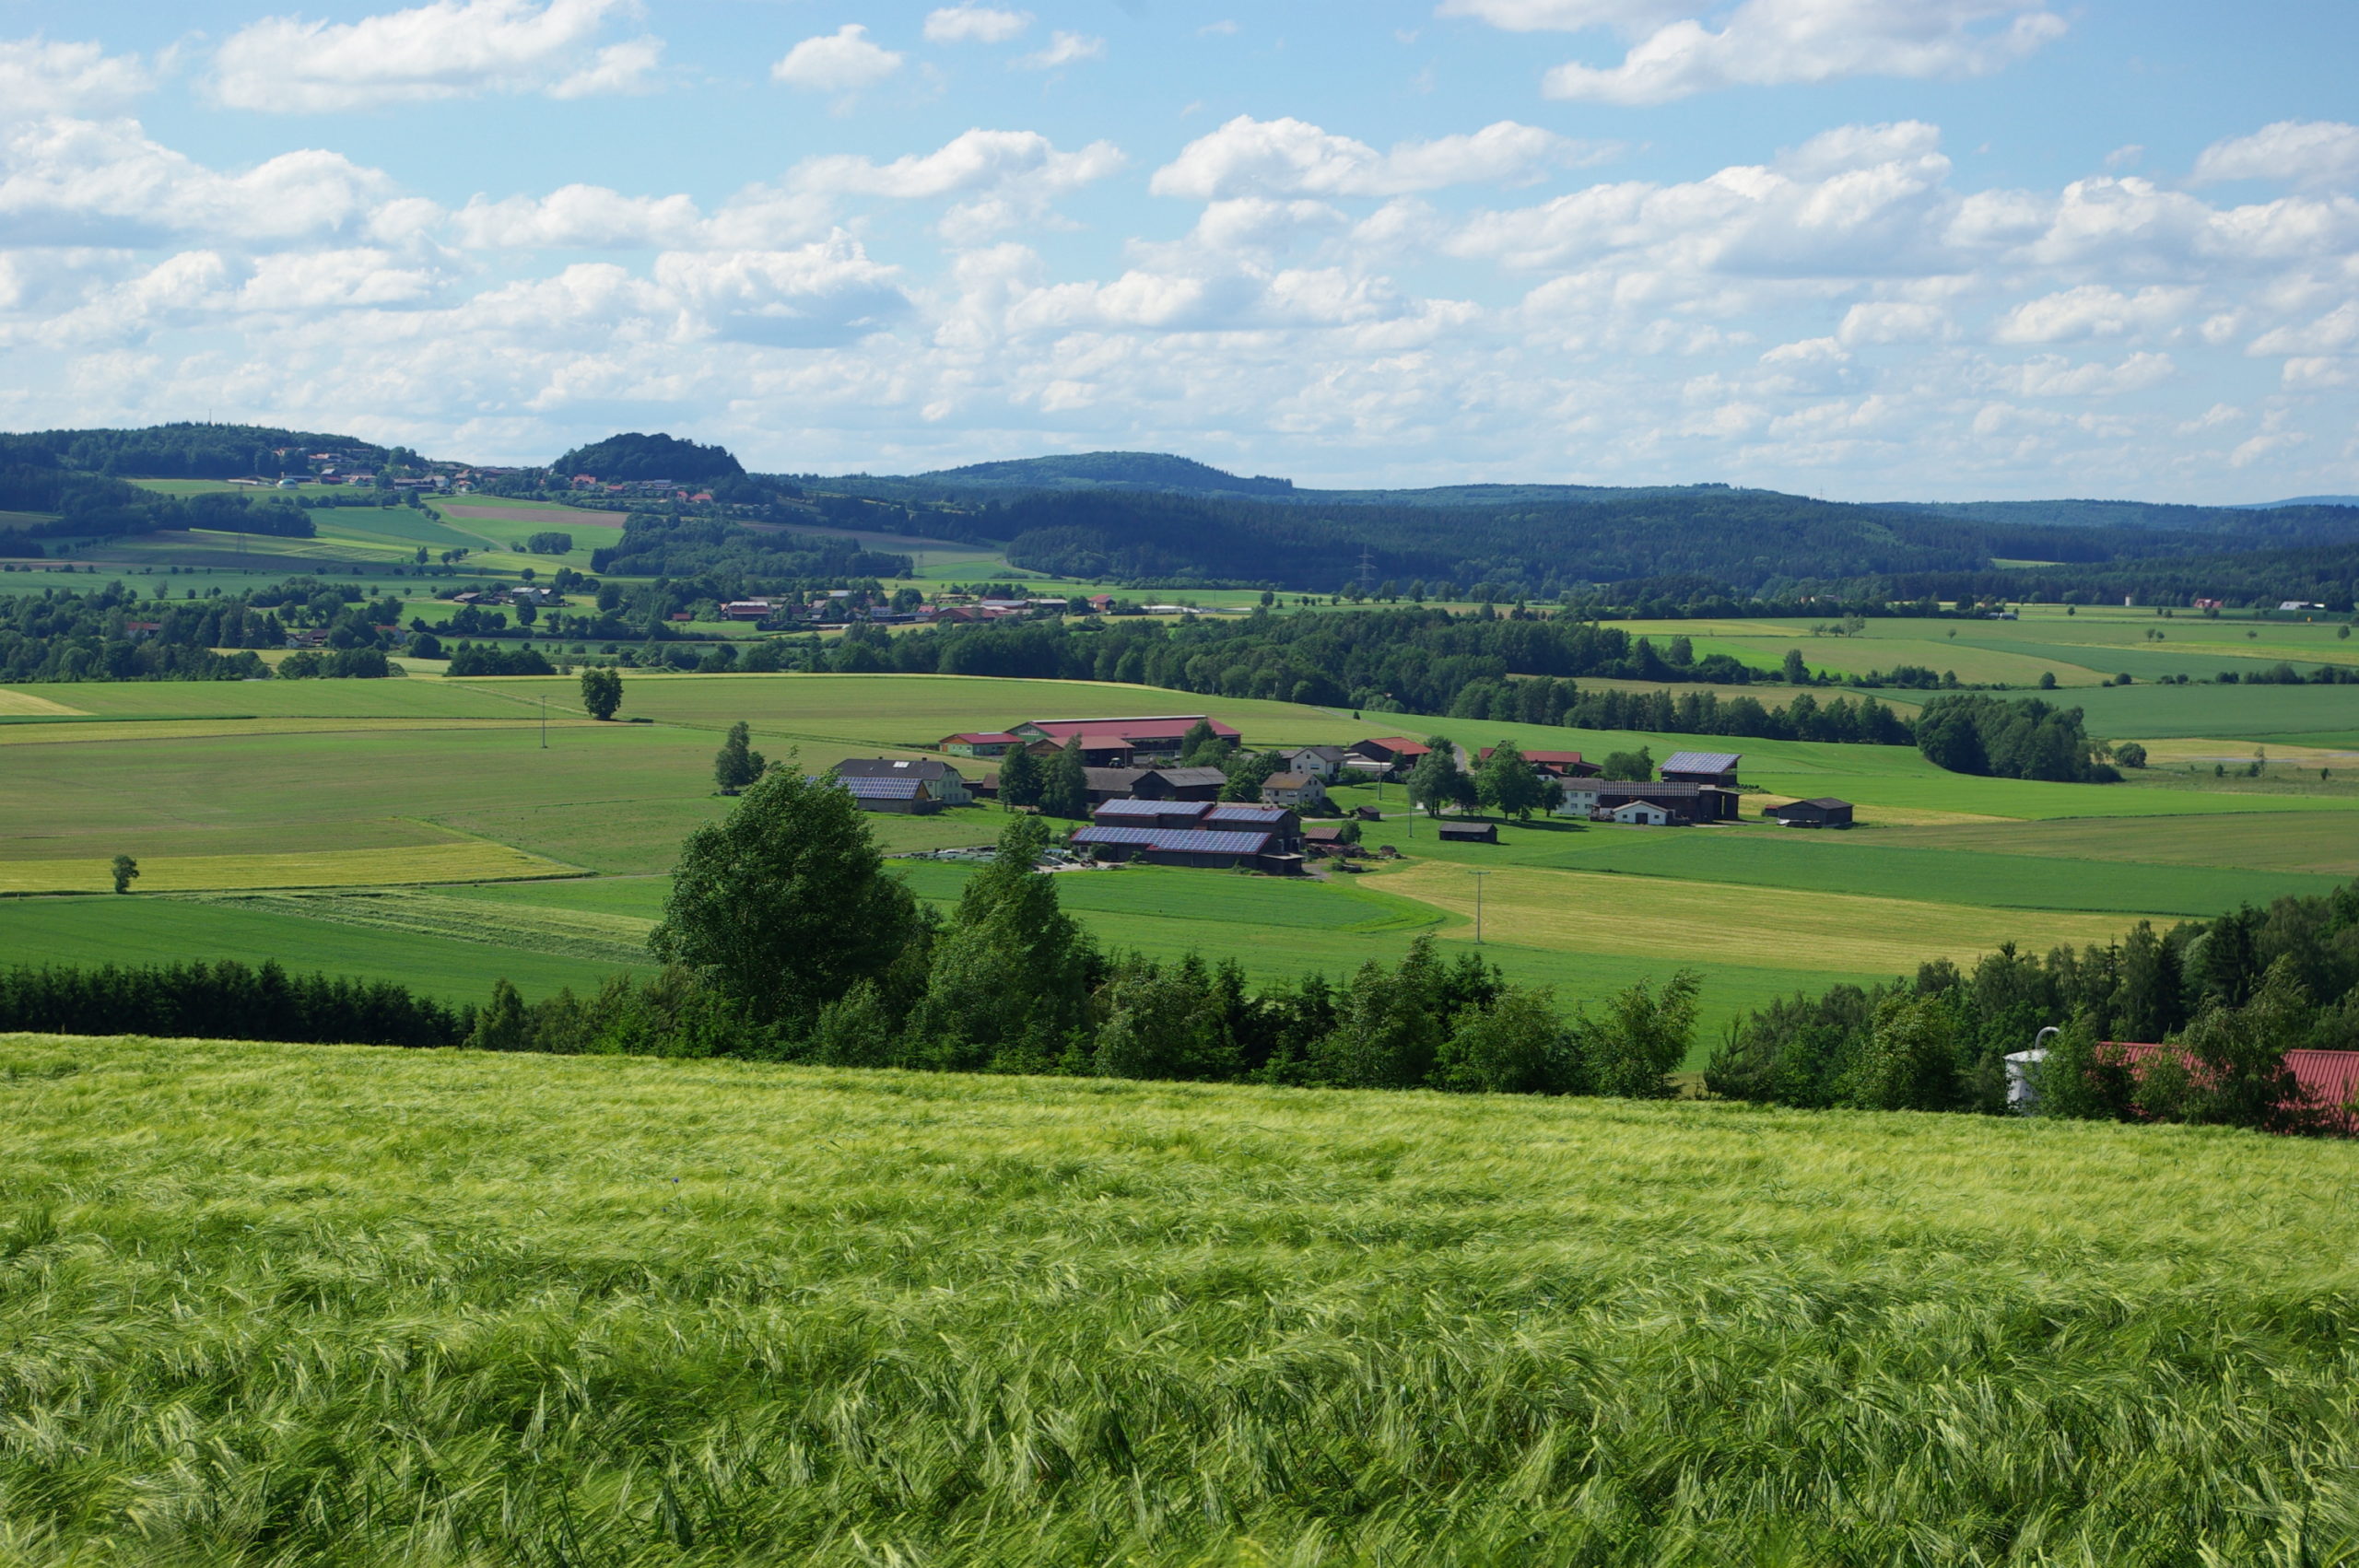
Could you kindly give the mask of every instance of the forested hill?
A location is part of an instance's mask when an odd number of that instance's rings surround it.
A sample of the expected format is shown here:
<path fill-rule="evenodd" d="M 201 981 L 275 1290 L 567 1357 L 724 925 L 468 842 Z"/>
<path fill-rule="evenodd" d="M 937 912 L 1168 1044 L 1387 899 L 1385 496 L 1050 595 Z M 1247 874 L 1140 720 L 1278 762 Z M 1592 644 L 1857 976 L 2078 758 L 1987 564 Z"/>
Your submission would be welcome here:
<path fill-rule="evenodd" d="M 311 454 L 334 451 L 356 462 L 381 464 L 401 452 L 347 436 L 254 426 L 185 422 L 135 429 L 99 428 L 0 433 L 0 467 L 44 469 L 131 478 L 228 478 L 307 472 Z"/>
<path fill-rule="evenodd" d="M 1215 496 L 1285 497 L 1295 490 L 1290 479 L 1236 475 L 1190 459 L 1167 454 L 1108 451 L 987 462 L 914 475 L 910 483 L 930 483 L 946 488 L 1051 490 L 1100 488 Z"/>
<path fill-rule="evenodd" d="M 2004 526 L 2071 527 L 2208 533 L 2253 544 L 2328 543 L 2359 538 L 2359 507 L 2330 497 L 2253 506 L 2206 507 L 2128 501 L 2077 499 L 1999 502 L 1930 503 L 1885 502 L 1887 509 Z"/>

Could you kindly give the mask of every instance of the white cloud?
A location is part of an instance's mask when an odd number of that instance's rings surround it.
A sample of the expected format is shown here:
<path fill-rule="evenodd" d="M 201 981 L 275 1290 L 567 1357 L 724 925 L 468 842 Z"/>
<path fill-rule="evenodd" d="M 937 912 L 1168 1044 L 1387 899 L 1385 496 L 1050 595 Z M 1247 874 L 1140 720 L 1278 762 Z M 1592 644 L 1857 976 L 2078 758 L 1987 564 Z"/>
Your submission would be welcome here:
<path fill-rule="evenodd" d="M 2359 347 L 2359 301 L 2351 301 L 2309 322 L 2281 327 L 2257 337 L 2249 351 L 2256 355 L 2294 355 L 2315 356 Z"/>
<path fill-rule="evenodd" d="M 1052 33 L 1050 42 L 1042 50 L 1021 57 L 1013 64 L 1023 68 L 1039 70 L 1054 69 L 1069 64 L 1103 58 L 1106 53 L 1106 40 L 1069 31 L 1059 30 Z"/>
<path fill-rule="evenodd" d="M 1668 22 L 1631 46 L 1620 65 L 1601 68 L 1571 62 L 1554 68 L 1543 79 L 1547 96 L 1630 105 L 1657 104 L 1728 87 L 1815 83 L 1859 76 L 1935 77 L 1981 76 L 2020 59 L 2063 34 L 2067 24 L 2040 0 L 1743 0 L 1717 31 L 1693 15 Z"/>
<path fill-rule="evenodd" d="M 800 41 L 770 69 L 773 79 L 798 89 L 825 92 L 852 92 L 879 83 L 900 69 L 905 57 L 869 41 L 865 26 L 847 22 L 835 34 L 816 36 Z"/>
<path fill-rule="evenodd" d="M 2169 324 L 2194 306 L 2199 291 L 2190 287 L 2151 287 L 2130 297 L 2103 285 L 2089 284 L 2022 303 L 2002 316 L 1992 333 L 1998 343 L 2043 344 L 2113 335 Z"/>
<path fill-rule="evenodd" d="M 2253 134 L 2212 144 L 2199 156 L 2190 178 L 2197 185 L 2243 180 L 2267 181 L 2301 186 L 2334 186 L 2346 189 L 2359 181 L 2359 125 L 2335 122 L 2288 122 L 2274 123 Z"/>
<path fill-rule="evenodd" d="M 680 308 L 687 331 L 725 341 L 789 348 L 840 347 L 889 326 L 910 310 L 910 300 L 896 282 L 897 269 L 874 262 L 861 245 L 839 233 L 828 240 L 789 251 L 669 253 L 656 258 L 653 282 Z"/>
<path fill-rule="evenodd" d="M 1111 142 L 1095 142 L 1073 152 L 1061 152 L 1040 133 L 975 130 L 967 131 L 932 154 L 908 156 L 881 164 L 856 155 L 830 155 L 806 160 L 789 174 L 789 182 L 798 190 L 817 193 L 877 195 L 900 200 L 924 200 L 959 193 L 971 197 L 945 216 L 942 231 L 956 243 L 968 244 L 1024 223 L 1042 221 L 1053 198 L 1115 173 L 1127 160 Z"/>
<path fill-rule="evenodd" d="M 23 119 L 49 113 L 82 113 L 120 108 L 153 88 L 153 75 L 136 56 L 108 56 L 98 43 L 51 41 L 38 38 L 0 41 L 0 119 Z"/>
<path fill-rule="evenodd" d="M 1852 305 L 1846 313 L 1837 335 L 1845 345 L 1910 344 L 1938 341 L 1949 333 L 1948 313 L 1939 305 L 1919 302 L 1873 301 Z"/>
<path fill-rule="evenodd" d="M 2001 372 L 2001 380 L 2019 395 L 2041 397 L 2101 397 L 2146 390 L 2169 380 L 2176 372 L 2175 363 L 2167 354 L 2138 352 L 2115 366 L 2098 362 L 2074 363 L 2058 356 L 2042 356 Z"/>
<path fill-rule="evenodd" d="M 500 93 L 543 92 L 569 97 L 646 90 L 663 44 L 646 37 L 603 47 L 598 42 L 609 21 L 630 8 L 628 0 L 436 0 L 424 6 L 338 24 L 278 16 L 252 24 L 226 40 L 216 55 L 210 87 L 217 99 L 232 107 L 259 111 L 320 111 Z"/>
<path fill-rule="evenodd" d="M 704 218 L 690 196 L 629 197 L 606 188 L 574 183 L 542 197 L 513 197 L 494 203 L 478 196 L 452 216 L 458 242 L 468 249 L 629 249 L 693 243 L 704 228 Z"/>
<path fill-rule="evenodd" d="M 1018 36 L 1035 20 L 1030 12 L 999 9 L 968 2 L 930 12 L 923 25 L 923 37 L 930 42 L 962 42 L 1003 43 Z"/>
<path fill-rule="evenodd" d="M 1473 134 L 1398 144 L 1388 153 L 1292 117 L 1262 122 L 1242 114 L 1184 147 L 1175 159 L 1154 174 L 1150 188 L 1156 194 L 1207 200 L 1234 195 L 1383 195 L 1437 189 L 1468 182 L 1512 182 L 1539 177 L 1554 167 L 1599 160 L 1614 150 L 1511 122 L 1499 122 Z"/>
<path fill-rule="evenodd" d="M 393 209 L 393 184 L 386 176 L 323 150 L 283 153 L 241 174 L 222 174 L 148 139 L 135 122 L 52 119 L 0 131 L 0 222 L 15 245 L 155 246 L 175 237 L 204 237 L 252 249 L 364 229 L 375 216 Z"/>

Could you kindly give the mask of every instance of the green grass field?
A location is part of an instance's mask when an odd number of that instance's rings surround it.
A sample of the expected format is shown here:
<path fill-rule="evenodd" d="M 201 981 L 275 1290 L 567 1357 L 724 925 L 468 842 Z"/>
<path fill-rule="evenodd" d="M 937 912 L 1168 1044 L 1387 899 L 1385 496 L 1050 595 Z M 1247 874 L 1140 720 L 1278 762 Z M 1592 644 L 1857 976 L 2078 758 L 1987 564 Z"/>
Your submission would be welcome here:
<path fill-rule="evenodd" d="M 0 1426 L 0 1536 L 14 1561 L 412 1568 L 497 1563 L 1485 1564 L 2336 1563 L 2359 1548 L 2351 1422 L 2359 1150 L 2238 1133 L 1851 1113 L 859 1073 L 709 1063 L 11 1036 L 0 1040 L 0 1250 L 6 1253 L 9 1420 Z"/>
<path fill-rule="evenodd" d="M 154 873 L 131 898 L 80 899 L 55 930 L 18 913 L 13 951 L 30 958 L 206 956 L 239 930 L 196 910 L 148 915 L 167 888 L 247 889 L 247 902 L 205 907 L 268 925 L 276 954 L 296 967 L 337 969 L 370 942 L 402 942 L 422 989 L 475 998 L 503 972 L 534 995 L 633 957 L 685 835 L 729 809 L 710 787 L 710 760 L 726 725 L 744 719 L 767 755 L 816 771 L 844 755 L 919 752 L 947 733 L 1037 718 L 1213 711 L 1262 744 L 1441 732 L 1473 749 L 1499 741 L 1587 751 L 1735 744 L 1746 752 L 1745 778 L 1782 795 L 1838 794 L 1858 803 L 1863 826 L 1848 835 L 1796 835 L 1762 823 L 1671 833 L 1508 824 L 1498 846 L 1440 846 L 1428 825 L 1387 820 L 1369 834 L 1411 856 L 1403 872 L 1296 886 L 1215 872 L 1137 870 L 1062 879 L 1062 893 L 1106 947 L 1235 959 L 1260 981 L 1395 961 L 1421 931 L 1470 941 L 1467 870 L 1514 872 L 1487 953 L 1516 980 L 1554 986 L 1567 1005 L 1691 963 L 1705 976 L 1704 1033 L 1778 994 L 1891 975 L 1995 942 L 2104 940 L 2141 915 L 2168 921 L 2326 886 L 2359 870 L 2359 781 L 2216 780 L 2159 771 L 2123 786 L 2045 785 L 1944 774 L 1909 748 L 1742 742 L 1346 712 L 1094 684 L 906 676 L 694 676 L 630 674 L 622 724 L 587 722 L 569 678 L 50 685 L 0 693 L 0 889 L 102 888 L 109 858 L 131 853 Z M 933 817 L 874 817 L 878 841 L 892 852 L 989 844 L 1005 819 L 995 810 L 968 808 Z M 362 898 L 372 888 L 464 875 L 472 852 L 455 835 L 483 842 L 482 877 L 579 867 L 594 878 Z M 962 872 L 927 863 L 909 872 L 927 897 L 953 898 Z M 513 911 L 516 936 L 458 917 L 475 903 Z M 1863 945 L 1838 928 L 1870 910 L 1875 931 Z M 2137 688 L 2184 699 L 2216 688 Z M 305 885 L 336 895 L 262 894 Z"/>

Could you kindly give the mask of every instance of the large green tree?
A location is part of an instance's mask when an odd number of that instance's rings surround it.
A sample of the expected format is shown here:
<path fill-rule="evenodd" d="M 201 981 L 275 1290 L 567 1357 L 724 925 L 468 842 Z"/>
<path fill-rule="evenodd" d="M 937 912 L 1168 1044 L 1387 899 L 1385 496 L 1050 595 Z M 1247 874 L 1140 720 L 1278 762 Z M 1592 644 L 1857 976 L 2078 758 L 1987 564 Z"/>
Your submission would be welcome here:
<path fill-rule="evenodd" d="M 722 746 L 716 755 L 714 770 L 716 782 L 724 794 L 735 794 L 759 778 L 768 766 L 763 756 L 750 748 L 750 729 L 748 723 L 742 720 L 731 725 Z"/>
<path fill-rule="evenodd" d="M 610 666 L 593 666 L 583 669 L 580 677 L 583 708 L 593 718 L 601 720 L 610 720 L 618 708 L 622 698 L 622 682 L 619 671 Z"/>
<path fill-rule="evenodd" d="M 1034 807 L 1040 803 L 1044 783 L 1043 771 L 1039 759 L 1020 745 L 1005 754 L 999 771 L 1001 801 L 1009 807 Z"/>
<path fill-rule="evenodd" d="M 1474 783 L 1480 802 L 1497 813 L 1525 820 L 1547 802 L 1549 782 L 1542 778 L 1513 742 L 1499 742 L 1476 770 Z"/>
<path fill-rule="evenodd" d="M 1473 784 L 1458 766 L 1455 745 L 1448 737 L 1432 736 L 1426 742 L 1429 749 L 1414 766 L 1405 786 L 1413 805 L 1422 805 L 1429 814 L 1438 814 L 1445 806 L 1474 804 L 1476 797 Z"/>
<path fill-rule="evenodd" d="M 753 1022 L 799 1037 L 819 1011 L 863 979 L 883 977 L 918 929 L 914 897 L 899 879 L 886 873 L 865 818 L 846 790 L 790 767 L 770 771 L 751 786 L 729 817 L 692 833 L 684 847 L 663 921 L 649 939 L 658 958 L 693 969 L 709 986 L 745 1010 Z"/>
<path fill-rule="evenodd" d="M 1079 737 L 1068 742 L 1050 761 L 1044 772 L 1039 808 L 1047 814 L 1076 821 L 1089 816 L 1088 786 Z"/>
<path fill-rule="evenodd" d="M 1104 966 L 1087 933 L 1060 907 L 1055 876 L 1039 873 L 1039 861 L 1050 839 L 1047 825 L 1035 815 L 1013 819 L 1001 835 L 993 863 L 968 881 L 946 930 L 935 942 L 926 989 L 910 1015 L 905 1059 L 911 1065 L 945 1069 L 1042 1071 L 1079 1063 L 1090 1024 L 1090 994 Z"/>

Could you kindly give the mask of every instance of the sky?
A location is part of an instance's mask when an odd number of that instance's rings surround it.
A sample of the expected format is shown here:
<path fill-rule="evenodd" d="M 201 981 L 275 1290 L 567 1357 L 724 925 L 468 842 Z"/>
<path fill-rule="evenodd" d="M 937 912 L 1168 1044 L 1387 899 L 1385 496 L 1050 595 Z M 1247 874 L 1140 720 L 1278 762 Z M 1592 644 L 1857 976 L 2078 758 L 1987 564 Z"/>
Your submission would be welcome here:
<path fill-rule="evenodd" d="M 1842 499 L 2098 496 L 2219 503 L 2359 489 L 2359 6 L 2271 0 L 1038 0 L 898 5 L 821 0 L 437 0 L 426 5 L 0 1 L 0 427 L 22 429 L 217 418 L 349 434 L 477 462 L 535 462 L 618 429 L 724 442 L 757 471 L 894 474 L 1058 451 L 1152 450 L 1321 486 L 1524 482 L 1755 485 Z"/>

